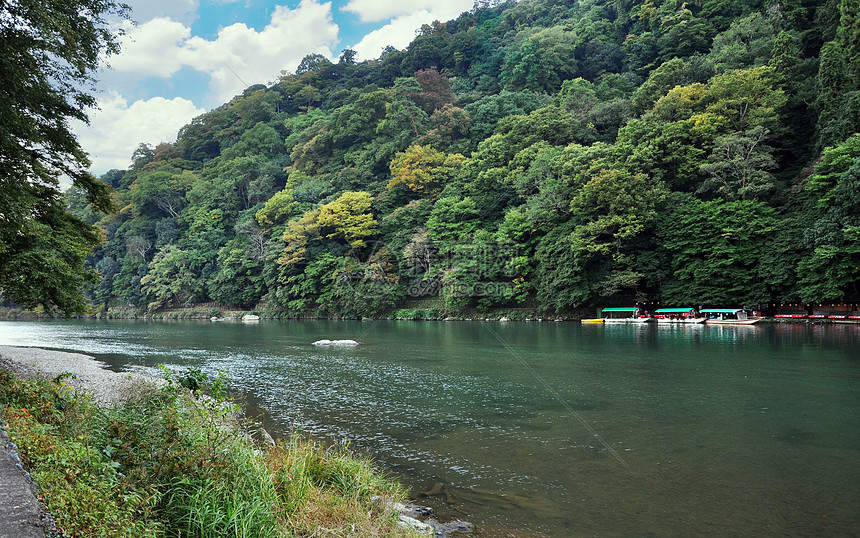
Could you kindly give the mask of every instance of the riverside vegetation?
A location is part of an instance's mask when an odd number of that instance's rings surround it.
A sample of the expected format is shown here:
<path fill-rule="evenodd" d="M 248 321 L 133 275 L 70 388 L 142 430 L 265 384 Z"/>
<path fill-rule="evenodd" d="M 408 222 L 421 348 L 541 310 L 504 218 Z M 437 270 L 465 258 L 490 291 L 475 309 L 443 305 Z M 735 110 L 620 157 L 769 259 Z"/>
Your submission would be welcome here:
<path fill-rule="evenodd" d="M 55 152 L 38 162 L 39 152 L 0 153 L 0 179 L 13 190 L 0 209 L 0 291 L 18 306 L 70 314 L 88 310 L 80 290 L 100 312 L 115 306 L 143 313 L 193 305 L 294 316 L 382 316 L 429 298 L 448 316 L 476 310 L 534 308 L 547 316 L 574 308 L 646 301 L 711 305 L 860 300 L 860 17 L 856 0 L 595 0 L 587 2 L 528 0 L 482 3 L 453 20 L 423 25 L 405 50 L 386 48 L 378 59 L 361 61 L 348 49 L 335 62 L 314 53 L 267 85 L 257 84 L 181 128 L 174 143 L 138 146 L 128 170 L 111 170 L 97 179 L 85 175 L 86 157 L 68 137 L 29 140 L 65 125 L 40 116 L 38 85 L 18 84 L 2 132 Z M 1 18 L 4 59 L 35 53 L 27 31 L 57 32 L 58 22 L 73 19 L 59 40 L 105 20 L 51 4 L 49 17 L 14 3 Z M 116 52 L 106 25 L 82 49 L 56 47 L 32 58 L 37 69 L 49 58 L 64 58 L 79 68 L 60 72 L 71 79 L 94 68 L 99 52 Z M 75 186 L 61 198 L 53 162 L 72 162 Z M 59 116 L 86 116 L 80 101 L 66 97 Z M 21 81 L 18 62 L 0 60 L 4 80 Z M 96 12 L 122 9 L 119 4 L 77 0 Z M 46 176 L 38 182 L 23 181 L 29 168 Z M 87 57 L 64 57 L 80 49 Z M 46 95 L 63 98 L 62 87 Z"/>
<path fill-rule="evenodd" d="M 201 397 L 200 384 L 207 376 L 193 370 L 183 377 L 169 376 L 165 388 L 131 391 L 122 402 L 111 406 L 99 405 L 66 384 L 61 376 L 53 380 L 23 380 L 0 370 L 0 411 L 5 424 L 60 531 L 69 536 L 122 536 L 135 537 L 182 536 L 218 537 L 229 536 L 262 537 L 318 535 L 349 536 L 411 536 L 413 532 L 397 527 L 398 515 L 378 499 L 402 500 L 404 489 L 375 470 L 370 461 L 338 448 L 329 448 L 293 437 L 286 443 L 260 449 L 254 446 L 243 431 L 229 424 L 233 407 L 226 402 L 218 378 L 210 386 L 209 397 Z"/>
<path fill-rule="evenodd" d="M 268 85 L 255 85 L 179 130 L 177 142 L 138 147 L 129 170 L 112 170 L 99 179 L 112 187 L 119 212 L 105 217 L 91 210 L 81 190 L 69 191 L 66 203 L 79 218 L 98 228 L 106 239 L 88 262 L 102 277 L 87 293 L 96 307 L 122 306 L 142 313 L 200 304 L 292 316 L 387 316 L 414 301 L 432 299 L 445 316 L 471 311 L 531 308 L 549 315 L 578 307 L 646 301 L 714 305 L 860 300 L 860 51 L 860 18 L 855 0 L 558 1 L 530 0 L 519 2 L 481 2 L 455 20 L 424 25 L 406 50 L 386 49 L 379 58 L 360 62 L 349 49 L 334 63 L 315 53 Z"/>

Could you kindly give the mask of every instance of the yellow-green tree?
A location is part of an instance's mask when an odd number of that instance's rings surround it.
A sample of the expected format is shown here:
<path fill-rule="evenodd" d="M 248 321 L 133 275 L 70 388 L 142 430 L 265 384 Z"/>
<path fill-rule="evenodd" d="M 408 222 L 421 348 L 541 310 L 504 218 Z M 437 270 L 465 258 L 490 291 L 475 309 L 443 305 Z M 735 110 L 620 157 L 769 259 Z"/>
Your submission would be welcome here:
<path fill-rule="evenodd" d="M 422 146 L 416 144 L 397 154 L 390 164 L 391 178 L 388 184 L 388 191 L 400 185 L 417 194 L 436 197 L 447 182 L 452 179 L 465 160 L 464 156 L 460 154 L 447 155 L 428 146 Z"/>
<path fill-rule="evenodd" d="M 343 238 L 352 248 L 359 248 L 365 246 L 364 240 L 375 233 L 377 226 L 377 222 L 371 212 L 372 197 L 369 193 L 360 191 L 347 191 L 334 201 L 324 205 L 320 209 L 317 221 L 322 233 L 328 238 Z"/>
<path fill-rule="evenodd" d="M 277 261 L 280 265 L 291 265 L 303 260 L 309 243 L 313 240 L 319 238 L 320 234 L 318 221 L 320 210 L 314 209 L 305 213 L 302 217 L 289 223 L 282 237 L 283 241 L 286 243 L 282 255 Z"/>

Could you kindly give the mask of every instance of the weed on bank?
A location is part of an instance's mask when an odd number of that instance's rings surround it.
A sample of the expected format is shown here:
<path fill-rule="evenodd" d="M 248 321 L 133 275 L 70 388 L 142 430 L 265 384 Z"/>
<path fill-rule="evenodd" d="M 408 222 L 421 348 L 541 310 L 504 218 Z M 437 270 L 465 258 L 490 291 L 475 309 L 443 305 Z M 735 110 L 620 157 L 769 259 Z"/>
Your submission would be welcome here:
<path fill-rule="evenodd" d="M 0 370 L 0 415 L 59 530 L 67 536 L 152 537 L 172 536 L 207 537 L 356 536 L 408 536 L 412 533 L 397 527 L 398 516 L 371 498 L 403 499 L 402 487 L 378 473 L 370 461 L 338 448 L 329 448 L 295 437 L 282 444 L 261 448 L 253 445 L 247 432 L 230 419 L 235 409 L 225 401 L 219 379 L 210 386 L 210 397 L 200 397 L 201 389 L 190 390 L 199 380 L 199 373 L 179 379 L 169 375 L 166 386 L 159 388 L 149 385 L 131 391 L 122 402 L 109 406 L 99 405 L 67 384 L 63 375 L 53 380 L 22 380 Z"/>

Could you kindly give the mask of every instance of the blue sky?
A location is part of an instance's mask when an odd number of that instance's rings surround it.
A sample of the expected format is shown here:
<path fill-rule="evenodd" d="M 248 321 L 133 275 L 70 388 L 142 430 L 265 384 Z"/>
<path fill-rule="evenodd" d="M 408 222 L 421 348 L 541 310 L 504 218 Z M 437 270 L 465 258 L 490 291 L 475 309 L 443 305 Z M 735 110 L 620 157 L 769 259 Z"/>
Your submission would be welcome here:
<path fill-rule="evenodd" d="M 91 125 L 75 124 L 73 128 L 92 161 L 92 171 L 99 175 L 112 168 L 128 168 L 133 150 L 142 142 L 153 144 L 175 141 L 177 130 L 196 116 L 227 101 L 249 85 L 274 81 L 282 71 L 292 72 L 305 55 L 317 52 L 335 61 L 343 50 L 349 47 L 357 51 L 359 61 L 377 57 L 387 44 L 402 50 L 413 39 L 417 28 L 434 20 L 446 21 L 472 8 L 473 0 L 401 0 L 394 2 L 375 0 L 281 0 L 126 0 L 131 7 L 135 24 L 118 20 L 116 25 L 128 34 L 122 38 L 122 52 L 105 60 L 110 65 L 99 72 L 99 108 L 90 112 Z"/>

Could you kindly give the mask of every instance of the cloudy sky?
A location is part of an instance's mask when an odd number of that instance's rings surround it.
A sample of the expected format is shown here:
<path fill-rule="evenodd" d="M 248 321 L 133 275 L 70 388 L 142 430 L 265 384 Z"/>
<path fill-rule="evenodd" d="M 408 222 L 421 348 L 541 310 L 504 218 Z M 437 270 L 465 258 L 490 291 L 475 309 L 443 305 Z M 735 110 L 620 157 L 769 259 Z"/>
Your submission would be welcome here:
<path fill-rule="evenodd" d="M 139 143 L 173 142 L 179 129 L 194 117 L 227 101 L 249 85 L 272 82 L 284 70 L 292 72 L 306 54 L 319 53 L 335 61 L 347 47 L 357 51 L 359 61 L 376 58 L 387 44 L 402 50 L 413 39 L 417 28 L 434 20 L 446 21 L 473 7 L 473 0 L 334 0 L 327 2 L 310 0 L 125 0 L 131 6 L 134 23 L 120 22 L 127 34 L 122 41 L 122 53 L 107 59 L 109 66 L 99 73 L 99 109 L 90 113 L 91 126 L 73 125 L 83 147 L 91 155 L 93 173 L 99 175 L 112 168 L 126 169 L 130 164 L 130 156 Z"/>

